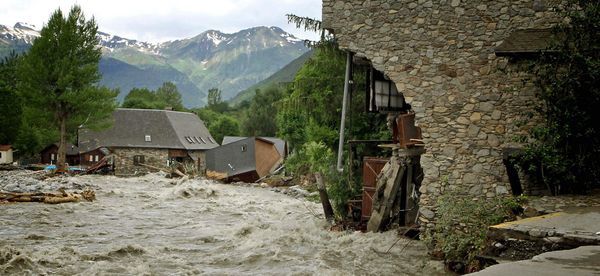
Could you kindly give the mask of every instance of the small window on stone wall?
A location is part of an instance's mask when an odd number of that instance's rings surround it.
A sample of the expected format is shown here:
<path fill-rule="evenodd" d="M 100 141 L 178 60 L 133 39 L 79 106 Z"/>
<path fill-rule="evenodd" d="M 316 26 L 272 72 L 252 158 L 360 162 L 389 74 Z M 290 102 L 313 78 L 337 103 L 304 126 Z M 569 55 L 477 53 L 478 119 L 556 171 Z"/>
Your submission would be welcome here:
<path fill-rule="evenodd" d="M 136 165 L 143 164 L 145 160 L 145 157 L 142 155 L 135 155 L 133 158 L 134 165 Z"/>

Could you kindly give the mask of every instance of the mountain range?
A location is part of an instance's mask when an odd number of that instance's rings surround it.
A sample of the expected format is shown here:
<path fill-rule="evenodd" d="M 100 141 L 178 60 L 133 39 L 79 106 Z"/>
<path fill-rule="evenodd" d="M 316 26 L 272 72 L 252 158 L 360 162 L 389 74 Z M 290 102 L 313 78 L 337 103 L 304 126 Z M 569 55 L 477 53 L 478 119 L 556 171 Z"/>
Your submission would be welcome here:
<path fill-rule="evenodd" d="M 207 91 L 214 87 L 221 89 L 223 100 L 232 99 L 240 92 L 265 79 L 308 51 L 301 40 L 277 27 L 254 27 L 230 34 L 214 30 L 205 31 L 194 37 L 159 43 L 150 43 L 121 37 L 98 31 L 99 44 L 103 54 L 99 67 L 102 77 L 100 84 L 113 88 L 119 88 L 121 92 L 118 99 L 122 100 L 133 87 L 158 88 L 163 82 L 170 81 L 176 84 L 182 96 L 185 107 L 196 107 L 205 105 Z M 11 27 L 0 25 L 0 57 L 5 56 L 11 51 L 22 52 L 26 51 L 40 34 L 35 27 L 25 23 L 18 23 Z"/>

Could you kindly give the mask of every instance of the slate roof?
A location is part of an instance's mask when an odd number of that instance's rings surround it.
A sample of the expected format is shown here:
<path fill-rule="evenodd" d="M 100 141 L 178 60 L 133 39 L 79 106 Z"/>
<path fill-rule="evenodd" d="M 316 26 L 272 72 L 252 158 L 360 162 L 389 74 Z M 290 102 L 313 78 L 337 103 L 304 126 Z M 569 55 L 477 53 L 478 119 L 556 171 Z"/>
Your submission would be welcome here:
<path fill-rule="evenodd" d="M 279 138 L 273 137 L 258 137 L 258 138 L 269 141 L 270 142 L 274 144 L 277 150 L 282 157 L 286 157 L 287 155 L 287 149 L 286 145 L 287 143 L 286 141 Z M 250 137 L 230 136 L 226 136 L 223 138 L 222 145 L 224 145 L 229 144 L 240 140 L 249 138 Z"/>
<path fill-rule="evenodd" d="M 133 109 L 117 108 L 113 114 L 114 122 L 111 128 L 100 131 L 94 131 L 87 129 L 81 129 L 79 139 L 81 152 L 86 152 L 101 147 L 123 147 L 146 148 L 180 149 L 191 150 L 206 150 L 219 146 L 210 134 L 203 122 L 194 113 L 163 110 Z M 145 141 L 148 135 L 151 141 Z"/>
<path fill-rule="evenodd" d="M 522 29 L 513 31 L 495 50 L 496 56 L 504 56 L 518 54 L 534 54 L 545 50 L 549 47 L 554 36 L 551 29 Z"/>
<path fill-rule="evenodd" d="M 206 166 L 208 170 L 223 172 L 227 172 L 228 176 L 237 175 L 256 170 L 255 145 L 255 137 L 235 137 L 237 138 L 241 138 L 226 144 L 224 142 L 223 145 L 217 148 L 207 151 L 206 156 Z M 241 149 L 243 145 L 244 150 Z"/>

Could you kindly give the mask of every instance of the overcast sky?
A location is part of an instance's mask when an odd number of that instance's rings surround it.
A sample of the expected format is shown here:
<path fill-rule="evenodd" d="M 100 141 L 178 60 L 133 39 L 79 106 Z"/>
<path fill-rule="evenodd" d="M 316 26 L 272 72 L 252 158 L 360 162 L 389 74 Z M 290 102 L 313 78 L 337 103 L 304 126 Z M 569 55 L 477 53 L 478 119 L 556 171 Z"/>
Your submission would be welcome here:
<path fill-rule="evenodd" d="M 73 4 L 79 4 L 88 18 L 94 16 L 101 31 L 131 39 L 153 42 L 158 42 L 191 37 L 210 29 L 231 33 L 244 29 L 257 26 L 277 26 L 301 38 L 317 39 L 317 35 L 296 29 L 294 25 L 288 24 L 285 15 L 289 13 L 321 19 L 321 0 L 142 0 L 2 0 L 0 4 L 0 24 L 12 26 L 17 22 L 24 22 L 35 25 L 39 30 L 48 19 L 51 13 L 59 7 L 66 13 Z"/>

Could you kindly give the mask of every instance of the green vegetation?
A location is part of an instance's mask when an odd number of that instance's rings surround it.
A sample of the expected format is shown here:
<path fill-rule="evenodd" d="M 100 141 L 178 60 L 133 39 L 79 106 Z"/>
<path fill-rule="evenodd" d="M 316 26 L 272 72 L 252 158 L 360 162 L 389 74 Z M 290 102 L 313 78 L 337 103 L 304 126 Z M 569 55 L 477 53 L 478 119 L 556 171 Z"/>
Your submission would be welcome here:
<path fill-rule="evenodd" d="M 0 119 L 0 144 L 10 144 L 16 140 L 20 127 L 22 110 L 21 103 L 21 99 L 16 90 L 17 76 L 16 68 L 20 58 L 14 52 L 0 62 Z"/>
<path fill-rule="evenodd" d="M 164 109 L 169 107 L 177 111 L 181 111 L 185 110 L 182 103 L 181 96 L 175 84 L 170 82 L 166 82 L 155 91 L 151 91 L 145 88 L 135 88 L 131 90 L 124 100 L 122 107 L 129 108 L 154 109 Z"/>
<path fill-rule="evenodd" d="M 220 143 L 222 142 L 224 136 L 238 136 L 240 133 L 240 127 L 239 120 L 236 118 L 239 111 L 232 110 L 227 102 L 222 101 L 221 90 L 217 88 L 211 88 L 208 92 L 208 106 L 194 110 L 194 111 L 205 123 L 211 134 L 216 141 Z"/>
<path fill-rule="evenodd" d="M 60 9 L 54 12 L 27 54 L 23 58 L 18 67 L 18 74 L 19 78 L 18 87 L 22 99 L 28 99 L 24 103 L 24 111 L 26 126 L 41 130 L 53 129 L 58 131 L 60 139 L 57 163 L 57 169 L 64 169 L 65 165 L 66 142 L 70 135 L 75 134 L 78 127 L 85 122 L 87 128 L 98 128 L 107 126 L 112 111 L 116 107 L 115 97 L 119 92 L 95 85 L 101 77 L 98 68 L 101 52 L 97 45 L 97 26 L 94 20 L 86 20 L 79 6 L 73 6 L 66 18 Z"/>
<path fill-rule="evenodd" d="M 467 269 L 466 273 L 480 270 L 482 265 L 477 262 L 476 257 L 481 255 L 488 245 L 487 235 L 489 226 L 513 219 L 520 206 L 525 203 L 522 197 L 498 198 L 483 200 L 475 198 L 466 191 L 462 191 L 459 187 L 450 187 L 447 183 L 443 183 L 443 187 L 446 191 L 437 200 L 437 218 L 435 226 L 424 233 L 421 237 L 435 254 L 441 254 L 448 264 L 455 262 L 466 264 Z"/>
<path fill-rule="evenodd" d="M 600 126 L 598 122 L 600 101 L 600 34 L 598 30 L 600 23 L 600 5 L 598 1 L 572 0 L 560 11 L 570 22 L 561 24 L 555 28 L 557 43 L 533 62 L 532 70 L 535 82 L 540 89 L 538 95 L 541 104 L 536 110 L 539 116 L 544 119 L 545 124 L 532 130 L 527 140 L 531 141 L 527 146 L 524 154 L 517 158 L 522 168 L 531 175 L 533 179 L 548 186 L 555 193 L 584 193 L 595 187 L 599 187 L 600 163 Z"/>
<path fill-rule="evenodd" d="M 285 89 L 285 86 L 293 81 L 297 73 L 307 60 L 313 56 L 314 51 L 310 50 L 312 51 L 307 52 L 294 60 L 277 72 L 269 77 L 250 87 L 244 90 L 237 94 L 234 98 L 229 101 L 232 105 L 237 105 L 244 101 L 250 101 L 255 94 L 257 90 L 263 91 L 270 88 L 272 86 L 278 86 Z"/>

